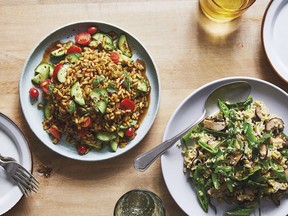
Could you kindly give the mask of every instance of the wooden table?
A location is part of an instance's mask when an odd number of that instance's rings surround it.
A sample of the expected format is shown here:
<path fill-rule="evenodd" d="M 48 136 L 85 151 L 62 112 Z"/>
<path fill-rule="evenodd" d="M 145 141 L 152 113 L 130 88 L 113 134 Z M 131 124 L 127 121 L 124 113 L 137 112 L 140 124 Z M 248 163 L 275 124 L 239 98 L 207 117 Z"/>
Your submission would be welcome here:
<path fill-rule="evenodd" d="M 165 1 L 155 0 L 109 0 L 105 1 L 77 0 L 53 0 L 49 1 L 31 0 L 0 0 L 0 23 L 1 31 L 0 48 L 0 111 L 12 119 L 18 124 L 30 141 L 34 161 L 34 173 L 41 183 L 40 192 L 22 200 L 4 216 L 25 215 L 29 216 L 68 215 L 92 215 L 103 216 L 112 215 L 115 203 L 122 194 L 133 188 L 142 187 L 153 191 L 161 197 L 165 204 L 168 216 L 186 215 L 176 204 L 166 188 L 161 171 L 159 158 L 145 173 L 140 173 L 133 168 L 133 161 L 135 157 L 160 143 L 167 123 L 172 114 L 181 101 L 195 90 L 210 81 L 230 76 L 245 76 L 258 78 L 269 81 L 288 91 L 288 85 L 276 75 L 266 59 L 261 43 L 261 29 L 262 17 L 270 0 L 259 0 L 239 19 L 227 24 L 216 24 L 205 18 L 200 11 L 197 0 L 169 0 Z M 35 136 L 29 128 L 22 113 L 19 101 L 18 85 L 19 79 L 24 63 L 32 50 L 41 39 L 47 34 L 60 26 L 79 20 L 92 20 L 103 21 L 120 26 L 135 35 L 149 51 L 157 66 L 161 80 L 161 98 L 160 109 L 155 122 L 147 136 L 136 148 L 117 158 L 101 162 L 92 163 L 75 161 L 61 156 L 44 146 Z M 48 178 L 40 177 L 35 170 L 44 165 L 52 169 L 51 176 Z"/>

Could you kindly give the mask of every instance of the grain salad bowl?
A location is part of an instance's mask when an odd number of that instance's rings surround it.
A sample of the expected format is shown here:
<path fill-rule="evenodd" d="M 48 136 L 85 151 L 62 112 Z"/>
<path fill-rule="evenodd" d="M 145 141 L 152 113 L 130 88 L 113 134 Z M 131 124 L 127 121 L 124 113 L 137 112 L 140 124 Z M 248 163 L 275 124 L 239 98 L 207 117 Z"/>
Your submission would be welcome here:
<path fill-rule="evenodd" d="M 160 82 L 158 73 L 155 65 L 151 57 L 146 49 L 139 40 L 126 31 L 114 25 L 102 22 L 92 21 L 81 21 L 74 23 L 68 24 L 57 29 L 47 35 L 32 51 L 25 64 L 20 78 L 19 87 L 19 91 L 21 107 L 26 120 L 31 129 L 41 142 L 52 150 L 66 157 L 83 161 L 99 161 L 116 157 L 123 154 L 141 142 L 153 124 L 158 112 L 160 100 Z M 101 148 L 89 147 L 89 152 L 81 152 L 74 146 L 79 146 L 76 141 L 83 142 L 82 138 L 71 140 L 70 134 L 75 130 L 80 131 L 79 121 L 87 120 L 90 113 L 93 117 L 93 107 L 96 110 L 98 117 L 91 118 L 92 122 L 88 126 L 93 128 L 88 130 L 94 132 L 89 134 L 90 138 L 98 137 L 98 132 L 103 132 L 104 128 L 113 131 L 118 125 L 119 121 L 114 120 L 114 116 L 107 118 L 110 107 L 109 108 L 112 95 L 122 95 L 121 102 L 129 97 L 142 98 L 148 106 L 145 111 L 139 108 L 142 103 L 135 100 L 135 108 L 128 110 L 122 106 L 123 118 L 133 122 L 128 116 L 130 111 L 135 113 L 133 117 L 136 132 L 132 139 L 129 139 L 128 143 L 122 146 L 114 146 L 101 143 Z M 83 43 L 82 32 L 86 33 L 91 26 L 96 27 L 99 35 L 95 36 L 95 32 L 91 33 L 93 42 L 97 41 L 100 38 L 103 42 L 95 45 L 94 49 L 99 55 L 104 56 L 102 62 L 117 64 L 110 73 L 111 77 L 107 78 L 103 71 L 107 69 L 99 66 L 97 74 L 93 83 L 90 79 L 84 89 L 84 84 L 75 82 L 75 79 L 86 75 L 85 55 L 90 50 Z M 64 66 L 55 74 L 55 68 L 67 60 L 68 48 L 64 48 L 71 40 L 83 50 L 80 54 L 78 65 L 85 65 L 79 69 L 79 67 L 73 66 L 75 73 L 71 69 L 63 70 Z M 76 112 L 62 107 L 63 102 L 58 100 L 72 96 L 71 101 L 76 104 Z M 58 130 L 61 131 L 61 137 L 54 133 L 55 129 L 51 118 L 57 118 L 61 124 L 66 126 Z M 93 122 L 98 121 L 100 113 L 105 115 L 106 125 L 102 127 L 94 126 Z M 63 96 L 65 87 L 71 82 L 76 83 L 70 90 L 68 96 Z M 47 85 L 46 92 L 43 88 L 44 79 L 46 76 L 53 81 Z M 46 110 L 47 104 L 51 99 L 54 116 Z M 77 109 L 82 109 L 83 116 L 75 121 L 75 117 L 79 113 Z M 76 126 L 70 127 L 68 123 L 73 120 Z M 125 131 L 124 136 L 130 136 L 132 131 Z M 119 74 L 119 78 L 110 81 L 115 74 Z M 126 41 L 128 44 L 129 50 L 128 54 L 123 47 L 127 47 Z M 87 106 L 88 96 L 89 94 L 89 101 L 91 101 L 91 107 Z M 45 60 L 50 59 L 48 70 Z M 94 64 L 88 69 L 96 71 Z M 75 74 L 77 70 L 74 80 L 68 75 Z M 137 80 L 144 80 L 144 83 L 136 83 Z M 110 41 L 110 34 L 112 39 L 111 43 L 106 41 L 107 37 Z M 66 51 L 62 59 L 62 48 Z M 115 53 L 119 59 L 114 62 Z M 137 89 L 132 94 L 128 92 L 134 89 Z M 110 50 L 110 46 L 111 44 L 116 46 Z M 54 113 L 56 109 L 60 115 Z M 107 138 L 102 136 L 103 142 Z M 127 92 L 122 89 L 124 85 Z M 66 115 L 68 111 L 72 115 Z M 101 128 L 95 132 L 95 128 Z M 139 119 L 134 116 L 140 115 Z M 50 50 L 52 44 L 54 49 Z M 74 57 L 68 60 L 75 60 Z M 137 74 L 132 76 L 132 72 Z M 48 49 L 50 54 L 47 56 Z M 124 94 L 119 92 L 123 90 Z M 121 139 L 122 135 L 117 138 Z M 116 103 L 115 107 L 119 107 Z M 61 113 L 65 113 L 62 117 Z M 36 69 L 41 64 L 40 68 Z M 106 130 L 104 135 L 107 135 Z M 121 37 L 125 35 L 124 39 Z M 81 90 L 79 94 L 79 87 Z"/>

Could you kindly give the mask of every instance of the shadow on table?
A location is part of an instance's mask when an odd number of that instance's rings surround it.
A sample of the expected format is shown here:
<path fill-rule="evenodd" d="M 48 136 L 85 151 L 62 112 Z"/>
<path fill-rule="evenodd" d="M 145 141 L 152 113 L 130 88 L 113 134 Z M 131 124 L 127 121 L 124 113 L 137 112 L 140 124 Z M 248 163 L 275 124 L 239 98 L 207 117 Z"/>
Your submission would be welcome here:
<path fill-rule="evenodd" d="M 241 17 L 229 22 L 221 23 L 213 21 L 209 19 L 202 13 L 200 8 L 199 7 L 198 14 L 198 34 L 199 40 L 208 42 L 211 44 L 219 45 L 224 44 L 229 40 L 231 40 L 231 38 L 236 37 L 236 33 L 241 23 Z"/>

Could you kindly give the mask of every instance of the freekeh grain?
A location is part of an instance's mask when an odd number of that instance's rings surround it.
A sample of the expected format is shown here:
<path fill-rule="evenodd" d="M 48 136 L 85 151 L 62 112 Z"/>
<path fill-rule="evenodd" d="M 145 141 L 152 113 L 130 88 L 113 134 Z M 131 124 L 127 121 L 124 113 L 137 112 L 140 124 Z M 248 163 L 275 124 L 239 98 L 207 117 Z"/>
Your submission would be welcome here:
<path fill-rule="evenodd" d="M 49 117 L 45 117 L 43 121 L 43 127 L 45 131 L 52 127 L 58 130 L 60 134 L 66 134 L 66 141 L 74 145 L 82 144 L 89 146 L 93 149 L 100 150 L 107 144 L 105 141 L 97 139 L 97 133 L 102 132 L 120 134 L 120 132 L 131 127 L 137 130 L 145 114 L 148 107 L 151 87 L 147 78 L 145 68 L 143 61 L 137 60 L 116 63 L 111 60 L 109 52 L 105 50 L 91 47 L 83 47 L 81 55 L 76 62 L 72 63 L 66 58 L 59 63 L 68 65 L 64 82 L 59 82 L 53 79 L 53 86 L 50 94 L 43 94 L 43 98 L 45 102 L 44 110 L 48 105 L 49 113 Z M 103 113 L 95 108 L 97 105 L 91 94 L 96 89 L 104 89 L 108 92 L 107 107 Z M 75 96 L 71 96 L 71 87 L 79 82 L 79 89 L 85 103 L 81 104 L 75 103 Z M 125 147 L 137 134 L 132 137 L 128 137 L 121 135 L 117 135 L 114 141 L 118 143 L 120 148 Z M 121 101 L 128 98 L 135 103 L 135 110 L 123 110 L 120 105 Z M 137 84 L 144 81 L 147 83 L 147 91 L 140 91 Z M 65 46 L 58 43 L 57 47 Z M 58 143 L 54 136 L 53 142 Z M 71 108 L 72 101 L 75 107 Z"/>

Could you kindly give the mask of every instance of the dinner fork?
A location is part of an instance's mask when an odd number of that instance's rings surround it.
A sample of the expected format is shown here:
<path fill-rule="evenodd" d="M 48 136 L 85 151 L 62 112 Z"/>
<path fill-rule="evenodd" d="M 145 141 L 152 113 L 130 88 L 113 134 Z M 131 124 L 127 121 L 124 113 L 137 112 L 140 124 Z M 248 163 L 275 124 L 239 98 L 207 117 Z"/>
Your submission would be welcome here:
<path fill-rule="evenodd" d="M 25 196 L 29 196 L 32 192 L 37 192 L 39 188 L 40 183 L 39 182 L 31 173 L 22 166 L 19 164 L 14 160 L 12 160 L 13 158 L 8 157 L 4 157 L 0 155 L 0 166 L 2 166 L 5 170 L 13 179 L 17 184 L 21 191 Z"/>

